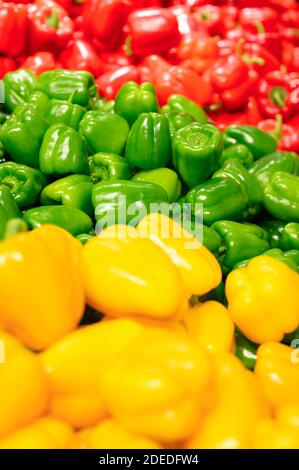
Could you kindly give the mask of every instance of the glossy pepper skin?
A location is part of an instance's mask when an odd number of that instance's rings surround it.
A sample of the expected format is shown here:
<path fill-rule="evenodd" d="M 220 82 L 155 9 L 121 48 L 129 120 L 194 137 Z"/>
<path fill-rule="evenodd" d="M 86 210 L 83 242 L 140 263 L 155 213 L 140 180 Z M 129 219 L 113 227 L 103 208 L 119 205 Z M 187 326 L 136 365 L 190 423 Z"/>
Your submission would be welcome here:
<path fill-rule="evenodd" d="M 299 279 L 299 275 L 292 270 L 285 264 L 271 257 L 265 256 L 258 256 L 249 261 L 247 267 L 240 268 L 233 271 L 228 275 L 225 286 L 229 312 L 238 327 L 246 337 L 252 341 L 260 344 L 269 341 L 281 341 L 284 335 L 291 332 L 297 328 L 299 323 L 299 308 L 297 299 L 298 295 Z M 284 314 L 281 314 L 282 306 Z"/>
<path fill-rule="evenodd" d="M 139 57 L 144 57 L 153 54 L 160 54 L 168 51 L 170 48 L 178 45 L 180 37 L 176 16 L 169 9 L 157 8 L 152 8 L 150 9 L 140 9 L 133 12 L 128 16 L 128 25 L 131 42 L 131 46 L 134 56 Z"/>
<path fill-rule="evenodd" d="M 126 119 L 131 127 L 141 113 L 158 112 L 158 104 L 155 90 L 152 83 L 146 82 L 140 85 L 135 82 L 128 82 L 124 85 L 123 85 L 116 95 L 114 109 L 115 113 Z"/>
<path fill-rule="evenodd" d="M 25 5 L 19 5 L 12 3 L 2 3 L 1 7 L 0 28 L 1 41 L 0 50 L 0 54 L 4 54 L 8 56 L 15 57 L 22 55 L 26 52 L 26 43 L 28 32 L 28 20 L 27 9 Z"/>
<path fill-rule="evenodd" d="M 292 249 L 298 250 L 299 248 L 299 223 L 293 222 L 289 222 L 291 223 L 286 224 L 283 229 L 281 239 L 281 248 L 284 250 L 294 250 Z"/>
<path fill-rule="evenodd" d="M 4 78 L 3 81 L 5 89 L 5 104 L 9 112 L 12 112 L 16 106 L 26 100 L 35 87 L 36 81 L 36 77 L 30 70 L 20 69 L 15 71 L 7 73 Z"/>
<path fill-rule="evenodd" d="M 196 120 L 191 115 L 191 114 L 172 111 L 165 111 L 165 113 L 164 113 L 168 120 L 171 139 L 172 140 L 174 139 L 173 138 L 176 133 L 176 131 L 190 124 Z M 164 112 L 162 107 L 161 112 Z"/>
<path fill-rule="evenodd" d="M 211 253 L 186 230 L 174 220 L 160 213 L 152 213 L 144 217 L 139 223 L 137 227 L 138 232 L 143 236 L 148 238 L 156 245 L 163 250 L 180 272 L 187 298 L 186 301 L 192 295 L 204 295 L 212 289 L 217 287 L 221 281 L 221 270 L 219 265 L 213 254 Z M 199 274 L 204 272 L 204 277 Z"/>
<path fill-rule="evenodd" d="M 1 243 L 0 252 L 2 261 L 0 272 L 1 283 L 3 290 L 0 301 L 1 307 L 0 321 L 7 330 L 11 332 L 30 348 L 36 350 L 47 348 L 50 344 L 76 327 L 79 322 L 84 310 L 84 299 L 81 281 L 78 274 L 77 265 L 81 244 L 59 227 L 47 225 L 30 232 L 26 232 L 10 238 Z M 23 278 L 23 283 L 19 283 L 17 289 L 13 292 L 9 287 L 15 278 Z M 32 292 L 32 282 L 37 290 Z M 47 297 L 49 290 L 54 294 Z M 45 263 L 49 269 L 44 270 Z"/>
<path fill-rule="evenodd" d="M 166 166 L 169 162 L 171 158 L 171 145 L 169 125 L 167 118 L 162 114 L 154 113 L 141 113 L 133 125 L 130 131 L 126 145 L 125 154 L 126 157 L 131 166 L 136 167 L 142 170 L 150 170 Z"/>
<path fill-rule="evenodd" d="M 224 148 L 222 155 L 220 159 L 220 166 L 224 166 L 223 165 L 226 161 L 231 159 L 233 158 L 239 160 L 245 168 L 248 168 L 252 164 L 254 159 L 252 154 L 246 146 L 242 144 L 236 144 L 230 146 L 226 148 Z"/>
<path fill-rule="evenodd" d="M 0 375 L 2 384 L 1 391 L 1 403 L 0 407 L 1 411 L 0 436 L 1 441 L 9 434 L 28 424 L 33 420 L 37 419 L 41 414 L 46 413 L 49 403 L 50 396 L 46 375 L 35 354 L 27 349 L 16 336 L 0 330 L 1 347 L 5 353 L 5 361 L 1 362 Z M 26 388 L 20 394 L 20 389 L 23 387 L 26 381 Z"/>
<path fill-rule="evenodd" d="M 210 389 L 211 377 L 211 365 L 208 353 L 196 345 L 185 332 L 160 328 L 153 331 L 145 331 L 134 339 L 109 361 L 109 367 L 105 368 L 102 377 L 103 394 L 107 402 L 108 410 L 125 428 L 134 433 L 143 435 L 152 438 L 165 445 L 190 438 L 194 433 L 197 427 L 198 419 L 206 410 L 207 406 L 203 398 Z M 156 382 L 155 390 L 149 385 Z"/>
<path fill-rule="evenodd" d="M 251 165 L 249 169 L 250 174 L 254 174 L 259 181 L 264 188 L 270 181 L 272 175 L 277 171 L 282 171 L 299 176 L 299 163 L 298 154 L 291 152 L 285 152 L 279 151 L 263 157 L 258 160 Z"/>
<path fill-rule="evenodd" d="M 87 146 L 85 141 L 80 134 L 73 129 L 62 124 L 53 124 L 45 133 L 41 147 L 39 157 L 40 168 L 43 173 L 49 175 L 57 174 L 62 175 L 69 173 L 88 173 Z"/>
<path fill-rule="evenodd" d="M 268 234 L 268 241 L 270 245 L 271 248 L 276 248 L 285 249 L 282 245 L 282 239 L 284 231 L 286 224 L 285 222 L 279 220 L 271 219 L 273 220 L 269 220 L 261 221 L 260 226 L 265 229 Z M 288 249 L 290 248 L 285 248 Z"/>
<path fill-rule="evenodd" d="M 262 189 L 258 181 L 254 175 L 250 174 L 238 159 L 230 159 L 225 161 L 222 167 L 213 174 L 212 178 L 229 178 L 233 179 L 238 182 L 241 187 L 243 191 L 248 197 L 248 201 L 247 210 L 243 217 L 246 218 L 247 214 L 248 216 L 255 215 L 259 212 L 260 206 L 263 200 L 263 196 Z"/>
<path fill-rule="evenodd" d="M 35 85 L 35 89 L 41 91 L 51 98 L 53 99 L 68 100 L 72 95 L 72 102 L 85 107 L 96 95 L 96 88 L 93 76 L 89 72 L 85 71 L 55 70 L 52 70 L 43 73 L 38 77 Z"/>
<path fill-rule="evenodd" d="M 17 218 L 21 216 L 21 214 L 17 204 L 13 198 L 10 189 L 5 185 L 0 185 L 0 241 L 4 237 L 6 224 L 10 219 Z"/>
<path fill-rule="evenodd" d="M 171 203 L 178 200 L 180 196 L 182 187 L 181 183 L 176 172 L 169 168 L 158 168 L 153 170 L 143 171 L 137 173 L 133 176 L 132 180 L 137 181 L 145 181 L 157 184 L 164 188 L 168 195 L 168 201 Z"/>
<path fill-rule="evenodd" d="M 269 250 L 268 250 L 263 253 L 266 256 L 270 256 L 280 261 L 285 263 L 288 267 L 298 273 L 299 259 L 299 250 L 294 249 L 294 250 L 283 251 L 278 248 L 273 248 Z"/>
<path fill-rule="evenodd" d="M 92 194 L 92 200 L 95 211 L 95 218 L 102 228 L 117 223 L 121 223 L 126 224 L 132 221 L 136 223 L 149 212 L 151 203 L 168 203 L 168 196 L 165 190 L 160 186 L 156 184 L 142 181 L 108 180 L 99 182 L 94 186 Z"/>
<path fill-rule="evenodd" d="M 255 369 L 255 374 L 269 403 L 272 405 L 275 411 L 282 406 L 294 404 L 298 404 L 298 388 L 299 380 L 298 353 L 295 349 L 277 342 L 267 342 L 259 347 L 257 354 L 257 361 Z"/>
<path fill-rule="evenodd" d="M 299 222 L 299 176 L 294 175 L 281 171 L 274 172 L 264 190 L 263 204 L 267 210 L 271 215 L 287 222 Z"/>
<path fill-rule="evenodd" d="M 187 113 L 191 115 L 194 119 L 196 121 L 201 124 L 206 124 L 208 121 L 208 117 L 203 109 L 195 102 L 189 99 L 182 95 L 178 94 L 173 94 L 168 98 L 167 105 L 164 106 L 164 111 L 162 108 L 162 112 L 174 112 Z"/>
<path fill-rule="evenodd" d="M 222 240 L 222 246 L 219 251 L 221 261 L 225 267 L 230 270 L 240 261 L 249 259 L 259 255 L 266 251 L 269 247 L 269 245 L 265 238 L 266 236 L 266 232 L 258 226 L 253 224 L 242 224 L 237 222 L 225 220 L 214 222 L 211 228 L 219 234 Z"/>
<path fill-rule="evenodd" d="M 128 315 L 138 315 L 139 317 L 166 318 L 171 318 L 176 314 L 183 299 L 183 287 L 180 283 L 181 278 L 179 272 L 165 253 L 153 243 L 140 235 L 134 227 L 120 225 L 107 227 L 96 237 L 87 242 L 83 248 L 80 265 L 80 271 L 88 304 L 99 311 L 113 317 L 124 317 Z M 115 287 L 120 294 L 118 297 L 114 295 Z M 147 269 L 144 269 L 144 259 L 147 259 Z M 158 273 L 155 269 L 156 265 L 161 266 Z M 164 290 L 159 289 L 162 281 L 164 285 Z M 128 266 L 128 259 L 132 260 Z M 101 283 L 97 282 L 100 277 Z"/>
<path fill-rule="evenodd" d="M 188 188 L 192 188 L 202 182 L 208 179 L 211 174 L 217 169 L 223 145 L 221 132 L 214 126 L 210 124 L 204 125 L 194 122 L 179 130 L 175 135 L 173 139 L 173 165 Z"/>
<path fill-rule="evenodd" d="M 60 123 L 72 128 L 78 130 L 80 122 L 83 117 L 85 113 L 85 108 L 79 105 L 74 104 L 70 101 L 59 100 L 57 99 L 53 99 L 49 101 L 48 107 L 48 111 L 46 116 L 49 123 L 51 125 Z"/>
<path fill-rule="evenodd" d="M 41 191 L 45 184 L 45 177 L 39 170 L 13 162 L 0 163 L 0 184 L 5 185 L 9 188 L 14 199 L 20 208 L 29 206 L 35 203 Z"/>
<path fill-rule="evenodd" d="M 38 105 L 24 103 L 16 107 L 13 113 L 0 128 L 0 137 L 2 144 L 13 160 L 20 164 L 24 164 L 31 167 L 38 168 L 39 164 L 39 154 L 44 135 L 49 126 L 49 123 L 43 115 Z"/>
<path fill-rule="evenodd" d="M 196 216 L 203 217 L 203 223 L 210 226 L 216 221 L 225 219 L 230 220 L 240 220 L 246 212 L 246 210 L 248 203 L 248 195 L 234 178 L 216 178 L 216 177 L 195 187 L 188 192 L 186 198 L 186 202 L 191 204 L 192 213 Z"/>
<path fill-rule="evenodd" d="M 81 233 L 88 232 L 92 229 L 92 222 L 89 216 L 80 209 L 66 205 L 43 205 L 45 206 L 35 207 L 26 211 L 23 216 L 29 227 L 32 229 L 40 227 L 46 224 L 53 224 L 58 226 L 75 236 Z"/>
<path fill-rule="evenodd" d="M 271 153 L 275 152 L 277 147 L 277 142 L 273 137 L 257 128 L 253 126 L 245 125 L 241 126 L 237 125 L 232 125 L 227 127 L 225 131 L 225 137 L 232 140 L 230 141 L 235 144 L 237 143 L 246 145 L 256 160 L 262 157 Z"/>
<path fill-rule="evenodd" d="M 119 155 L 111 153 L 100 152 L 88 157 L 89 167 L 89 173 L 93 182 L 96 183 L 103 180 L 128 180 L 132 178 L 133 174 L 132 169 L 129 164 L 125 158 Z"/>
<path fill-rule="evenodd" d="M 235 331 L 235 355 L 240 359 L 247 369 L 253 370 L 255 366 L 257 357 L 256 352 L 259 344 L 254 343 L 244 336 L 241 331 L 237 328 Z"/>
<path fill-rule="evenodd" d="M 91 195 L 93 187 L 93 183 L 91 177 L 84 175 L 70 175 L 52 182 L 42 190 L 40 199 L 42 205 L 50 205 L 61 204 L 79 209 L 90 216 L 93 214 L 93 208 L 91 199 Z"/>
<path fill-rule="evenodd" d="M 88 144 L 89 150 L 91 154 L 99 152 L 104 152 L 113 153 L 121 155 L 123 152 L 129 132 L 129 126 L 126 120 L 117 115 L 109 113 L 96 111 L 88 111 L 84 116 L 80 123 L 79 130 L 82 136 L 84 136 Z"/>

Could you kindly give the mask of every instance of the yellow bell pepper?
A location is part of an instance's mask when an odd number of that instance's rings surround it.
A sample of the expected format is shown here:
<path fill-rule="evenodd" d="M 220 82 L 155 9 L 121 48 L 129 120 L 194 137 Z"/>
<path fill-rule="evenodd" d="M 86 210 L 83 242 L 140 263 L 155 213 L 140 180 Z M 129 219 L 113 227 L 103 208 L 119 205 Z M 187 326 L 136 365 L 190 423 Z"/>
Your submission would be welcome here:
<path fill-rule="evenodd" d="M 294 405 L 286 405 L 279 409 L 276 416 L 276 419 L 265 420 L 259 423 L 253 432 L 252 447 L 255 448 L 290 449 L 299 449 L 299 403 Z"/>
<path fill-rule="evenodd" d="M 185 444 L 189 448 L 215 448 L 219 449 L 236 448 L 249 448 L 252 428 L 260 419 L 268 414 L 268 409 L 261 396 L 253 373 L 245 369 L 239 360 L 230 353 L 221 353 L 214 356 L 214 365 L 213 372 L 215 392 L 215 401 L 214 405 L 203 421 L 199 426 L 199 431 Z"/>
<path fill-rule="evenodd" d="M 30 424 L 24 427 L 19 429 L 0 440 L 0 449 L 63 449 L 68 447 L 71 441 L 73 434 L 72 428 L 67 424 L 50 416 L 46 416 L 37 420 Z"/>
<path fill-rule="evenodd" d="M 160 248 L 161 248 L 180 271 L 182 278 L 188 297 L 192 295 L 203 295 L 220 284 L 222 276 L 220 265 L 212 253 L 192 236 L 185 229 L 172 219 L 160 213 L 151 213 L 141 220 L 137 227 L 137 229 L 143 237 L 148 238 Z"/>
<path fill-rule="evenodd" d="M 115 421 L 111 419 L 108 419 L 101 422 L 96 426 L 92 428 L 85 429 L 76 433 L 75 437 L 71 445 L 72 448 L 99 449 L 161 449 L 160 445 L 147 437 L 139 436 L 128 431 Z"/>
<path fill-rule="evenodd" d="M 249 261 L 247 267 L 236 269 L 229 274 L 226 283 L 226 294 L 228 301 L 228 310 L 233 320 L 246 337 L 257 343 L 263 343 L 269 341 L 281 341 L 284 335 L 295 330 L 299 324 L 299 275 L 283 263 L 271 257 L 260 256 Z"/>
<path fill-rule="evenodd" d="M 211 353 L 227 352 L 229 351 L 233 352 L 234 348 L 234 325 L 232 320 L 228 313 L 227 309 L 221 304 L 215 301 L 210 301 L 191 307 L 186 311 L 182 322 L 190 336 L 195 340 L 197 344 Z"/>
<path fill-rule="evenodd" d="M 145 436 L 161 443 L 175 443 L 192 435 L 197 427 L 201 414 L 205 412 L 211 376 L 211 372 L 209 355 L 189 339 L 188 335 L 184 332 L 155 328 L 157 329 L 145 330 L 128 344 L 120 353 L 107 363 L 102 376 L 102 386 L 103 394 L 110 413 L 124 428 L 135 434 Z"/>
<path fill-rule="evenodd" d="M 46 376 L 35 355 L 24 347 L 16 338 L 5 332 L 0 331 L 1 358 L 0 369 L 0 439 L 7 434 L 37 418 L 46 411 L 49 404 L 49 390 Z"/>
<path fill-rule="evenodd" d="M 140 237 L 136 229 L 124 226 L 111 226 L 101 232 L 99 236 L 92 239 L 84 246 L 81 255 L 81 272 L 88 304 L 100 311 L 111 316 L 118 317 L 132 315 L 149 316 L 157 318 L 169 318 L 176 314 L 181 304 L 183 295 L 182 291 L 180 273 L 167 257 L 163 251 L 150 241 Z"/>
<path fill-rule="evenodd" d="M 103 322 L 80 328 L 64 337 L 42 353 L 39 356 L 44 368 L 48 375 L 52 398 L 50 408 L 52 415 L 63 420 L 76 427 L 84 427 L 96 424 L 107 415 L 107 409 L 100 384 L 100 377 L 107 364 L 108 360 L 123 349 L 126 344 L 140 333 L 144 327 L 135 321 L 126 319 L 118 319 L 116 320 Z"/>
<path fill-rule="evenodd" d="M 294 361 L 294 353 L 296 350 L 280 343 L 270 342 L 262 345 L 258 348 L 257 355 L 257 359 L 255 371 L 256 376 L 269 403 L 275 408 L 288 404 L 299 404 L 299 365 L 298 361 Z"/>
<path fill-rule="evenodd" d="M 64 230 L 54 225 L 45 225 L 31 232 L 19 234 L 4 241 L 0 244 L 0 283 L 1 287 L 0 306 L 0 322 L 5 329 L 13 333 L 32 349 L 41 351 L 62 336 L 76 327 L 83 313 L 85 304 L 83 290 L 77 266 L 79 253 L 81 247 L 80 243 Z"/>

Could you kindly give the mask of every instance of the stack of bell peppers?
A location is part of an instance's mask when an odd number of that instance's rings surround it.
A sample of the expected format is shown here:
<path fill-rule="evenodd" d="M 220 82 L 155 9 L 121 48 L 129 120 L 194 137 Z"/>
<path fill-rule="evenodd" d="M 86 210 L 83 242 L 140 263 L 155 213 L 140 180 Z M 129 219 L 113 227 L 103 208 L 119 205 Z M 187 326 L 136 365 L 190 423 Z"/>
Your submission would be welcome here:
<path fill-rule="evenodd" d="M 182 94 L 205 107 L 212 120 L 223 130 L 230 124 L 250 124 L 279 136 L 279 149 L 299 152 L 298 114 L 299 72 L 299 5 L 295 0 L 224 0 L 220 1 L 192 0 L 65 0 L 1 1 L 0 26 L 0 79 L 8 72 L 18 68 L 25 68 L 37 74 L 50 70 L 64 68 L 77 71 L 84 70 L 91 72 L 97 79 L 96 83 L 100 93 L 108 99 L 114 99 L 121 86 L 128 81 L 154 83 L 160 105 L 165 105 L 170 95 L 176 93 Z"/>
<path fill-rule="evenodd" d="M 281 448 L 299 448 L 299 376 L 297 347 L 299 339 L 299 161 L 297 153 L 278 149 L 279 137 L 252 125 L 231 124 L 222 132 L 197 102 L 179 93 L 171 93 L 162 107 L 153 83 L 126 82 L 111 101 L 100 96 L 93 76 L 88 71 L 50 70 L 37 75 L 24 68 L 6 74 L 3 80 L 5 99 L 1 114 L 0 141 L 0 360 L 0 448 Z"/>

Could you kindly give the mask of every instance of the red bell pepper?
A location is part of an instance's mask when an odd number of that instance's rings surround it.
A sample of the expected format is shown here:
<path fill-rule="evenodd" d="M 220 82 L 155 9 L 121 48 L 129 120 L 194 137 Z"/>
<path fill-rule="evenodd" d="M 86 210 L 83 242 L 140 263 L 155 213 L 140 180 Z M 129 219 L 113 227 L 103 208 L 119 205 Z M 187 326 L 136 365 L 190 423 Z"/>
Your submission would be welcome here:
<path fill-rule="evenodd" d="M 132 5 L 130 0 L 89 0 L 85 5 L 83 13 L 83 28 L 85 33 L 88 37 L 92 37 L 103 43 L 107 51 L 118 48 L 120 46 L 123 36 L 123 28 L 127 19 L 128 15 L 131 11 Z"/>
<path fill-rule="evenodd" d="M 28 56 L 22 63 L 21 61 L 20 67 L 30 70 L 37 75 L 52 69 L 62 68 L 61 64 L 56 61 L 52 53 L 47 51 L 43 52 L 39 52 L 31 56 Z"/>
<path fill-rule="evenodd" d="M 202 74 L 210 67 L 217 58 L 218 54 L 218 51 L 216 39 L 208 36 L 204 36 L 200 33 L 196 33 L 191 36 L 187 36 L 183 38 L 177 50 L 177 54 L 182 61 L 182 65 L 190 68 L 196 71 L 197 73 Z"/>
<path fill-rule="evenodd" d="M 180 36 L 177 19 L 171 10 L 160 8 L 154 8 L 150 9 L 144 9 L 135 11 L 130 14 L 128 18 L 128 28 L 131 48 L 134 56 L 141 58 L 151 54 L 163 54 L 173 47 L 177 46 L 180 40 Z"/>
<path fill-rule="evenodd" d="M 74 31 L 74 26 L 72 21 L 65 9 L 55 2 L 51 0 L 40 0 L 35 4 L 31 4 L 28 10 L 29 20 L 29 27 L 28 48 L 31 53 L 43 50 L 59 50 L 66 45 L 71 38 Z"/>
<path fill-rule="evenodd" d="M 28 31 L 28 20 L 27 7 L 24 5 L 17 5 L 13 3 L 2 3 L 0 9 L 0 54 L 2 54 L 11 57 L 16 57 L 22 55 L 26 52 L 26 43 Z"/>
<path fill-rule="evenodd" d="M 259 73 L 259 75 L 263 75 L 271 71 L 278 70 L 280 67 L 280 62 L 267 50 L 259 44 L 246 42 L 241 42 L 238 46 L 238 51 L 241 55 L 242 59 Z"/>
<path fill-rule="evenodd" d="M 96 77 L 104 71 L 104 67 L 102 62 L 99 56 L 94 48 L 91 43 L 86 40 L 82 39 L 73 39 L 62 52 L 60 55 L 60 60 L 64 68 L 67 68 L 73 70 L 86 70 L 92 73 Z"/>
<path fill-rule="evenodd" d="M 264 78 L 262 78 L 258 85 L 258 102 L 260 110 L 265 117 L 273 118 L 279 114 L 285 119 L 299 112 L 299 73 L 294 73 L 286 74 L 280 71 L 269 72 Z"/>
<path fill-rule="evenodd" d="M 104 68 L 104 72 L 113 71 L 121 67 L 127 66 L 132 64 L 133 62 L 132 57 L 125 54 L 124 48 L 122 48 L 116 51 L 103 52 L 100 54 L 100 58 L 102 62 L 102 64 Z"/>
<path fill-rule="evenodd" d="M 210 83 L 193 71 L 184 67 L 178 66 L 172 66 L 167 70 L 161 71 L 154 76 L 154 82 L 159 102 L 162 105 L 166 104 L 168 99 L 171 94 L 181 94 L 194 101 L 201 106 L 209 104 L 212 94 L 212 89 Z"/>
<path fill-rule="evenodd" d="M 230 112 L 220 111 L 218 112 L 212 112 L 208 113 L 210 118 L 215 125 L 221 130 L 224 131 L 228 126 L 233 125 L 243 125 L 248 124 L 244 112 L 236 112 L 232 113 Z"/>
<path fill-rule="evenodd" d="M 77 17 L 83 13 L 84 6 L 85 4 L 88 0 L 56 0 L 67 12 L 69 16 L 73 17 Z"/>
<path fill-rule="evenodd" d="M 214 5 L 208 4 L 195 9 L 194 10 L 194 17 L 198 20 L 196 21 L 201 21 L 202 26 L 206 31 L 209 35 L 214 36 L 218 35 L 222 37 L 227 29 L 226 27 L 224 13 L 220 7 Z"/>
<path fill-rule="evenodd" d="M 16 61 L 13 58 L 9 57 L 0 57 L 0 79 L 2 79 L 6 73 L 7 73 L 16 69 L 17 67 Z"/>
<path fill-rule="evenodd" d="M 258 124 L 258 128 L 259 128 L 265 132 L 273 135 L 277 139 L 278 143 L 278 148 L 281 150 L 299 152 L 299 132 L 298 127 L 299 126 L 295 127 L 289 124 L 283 124 L 281 116 L 277 114 L 277 119 L 269 119 L 262 121 Z"/>
<path fill-rule="evenodd" d="M 117 69 L 117 70 L 105 73 L 98 78 L 96 82 L 99 92 L 108 99 L 114 99 L 117 92 L 127 81 L 134 81 L 138 83 L 140 82 L 140 78 L 138 68 L 133 65 L 129 65 Z"/>
<path fill-rule="evenodd" d="M 264 6 L 258 8 L 245 8 L 240 11 L 239 20 L 241 25 L 244 30 L 256 34 L 260 32 L 276 32 L 278 24 L 278 13 L 274 9 Z"/>

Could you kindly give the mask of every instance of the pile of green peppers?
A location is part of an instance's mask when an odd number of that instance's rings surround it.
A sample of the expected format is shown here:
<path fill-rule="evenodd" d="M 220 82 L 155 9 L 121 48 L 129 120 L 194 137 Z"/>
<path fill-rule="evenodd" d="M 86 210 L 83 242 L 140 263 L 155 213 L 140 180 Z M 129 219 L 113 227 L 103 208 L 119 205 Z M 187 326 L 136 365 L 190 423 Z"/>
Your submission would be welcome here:
<path fill-rule="evenodd" d="M 274 137 L 252 126 L 232 125 L 222 132 L 208 120 L 206 113 L 195 103 L 180 95 L 172 95 L 165 106 L 159 107 L 153 84 L 128 82 L 119 91 L 114 102 L 99 98 L 92 74 L 82 71 L 56 70 L 46 72 L 37 77 L 29 71 L 21 69 L 7 74 L 4 79 L 5 103 L 1 109 L 0 146 L 0 238 L 5 238 L 7 221 L 21 217 L 30 230 L 48 222 L 61 226 L 84 243 L 94 234 L 95 225 L 106 213 L 115 215 L 114 222 L 130 223 L 134 218 L 134 211 L 123 220 L 117 219 L 119 196 L 126 196 L 124 204 L 142 205 L 148 210 L 151 203 L 164 203 L 172 207 L 173 202 L 190 207 L 193 228 L 202 223 L 203 243 L 218 257 L 225 276 L 231 270 L 244 265 L 253 257 L 264 253 L 281 260 L 297 271 L 299 266 L 299 160 L 296 153 L 277 151 L 277 142 Z M 198 213 L 200 203 L 203 209 Z"/>

